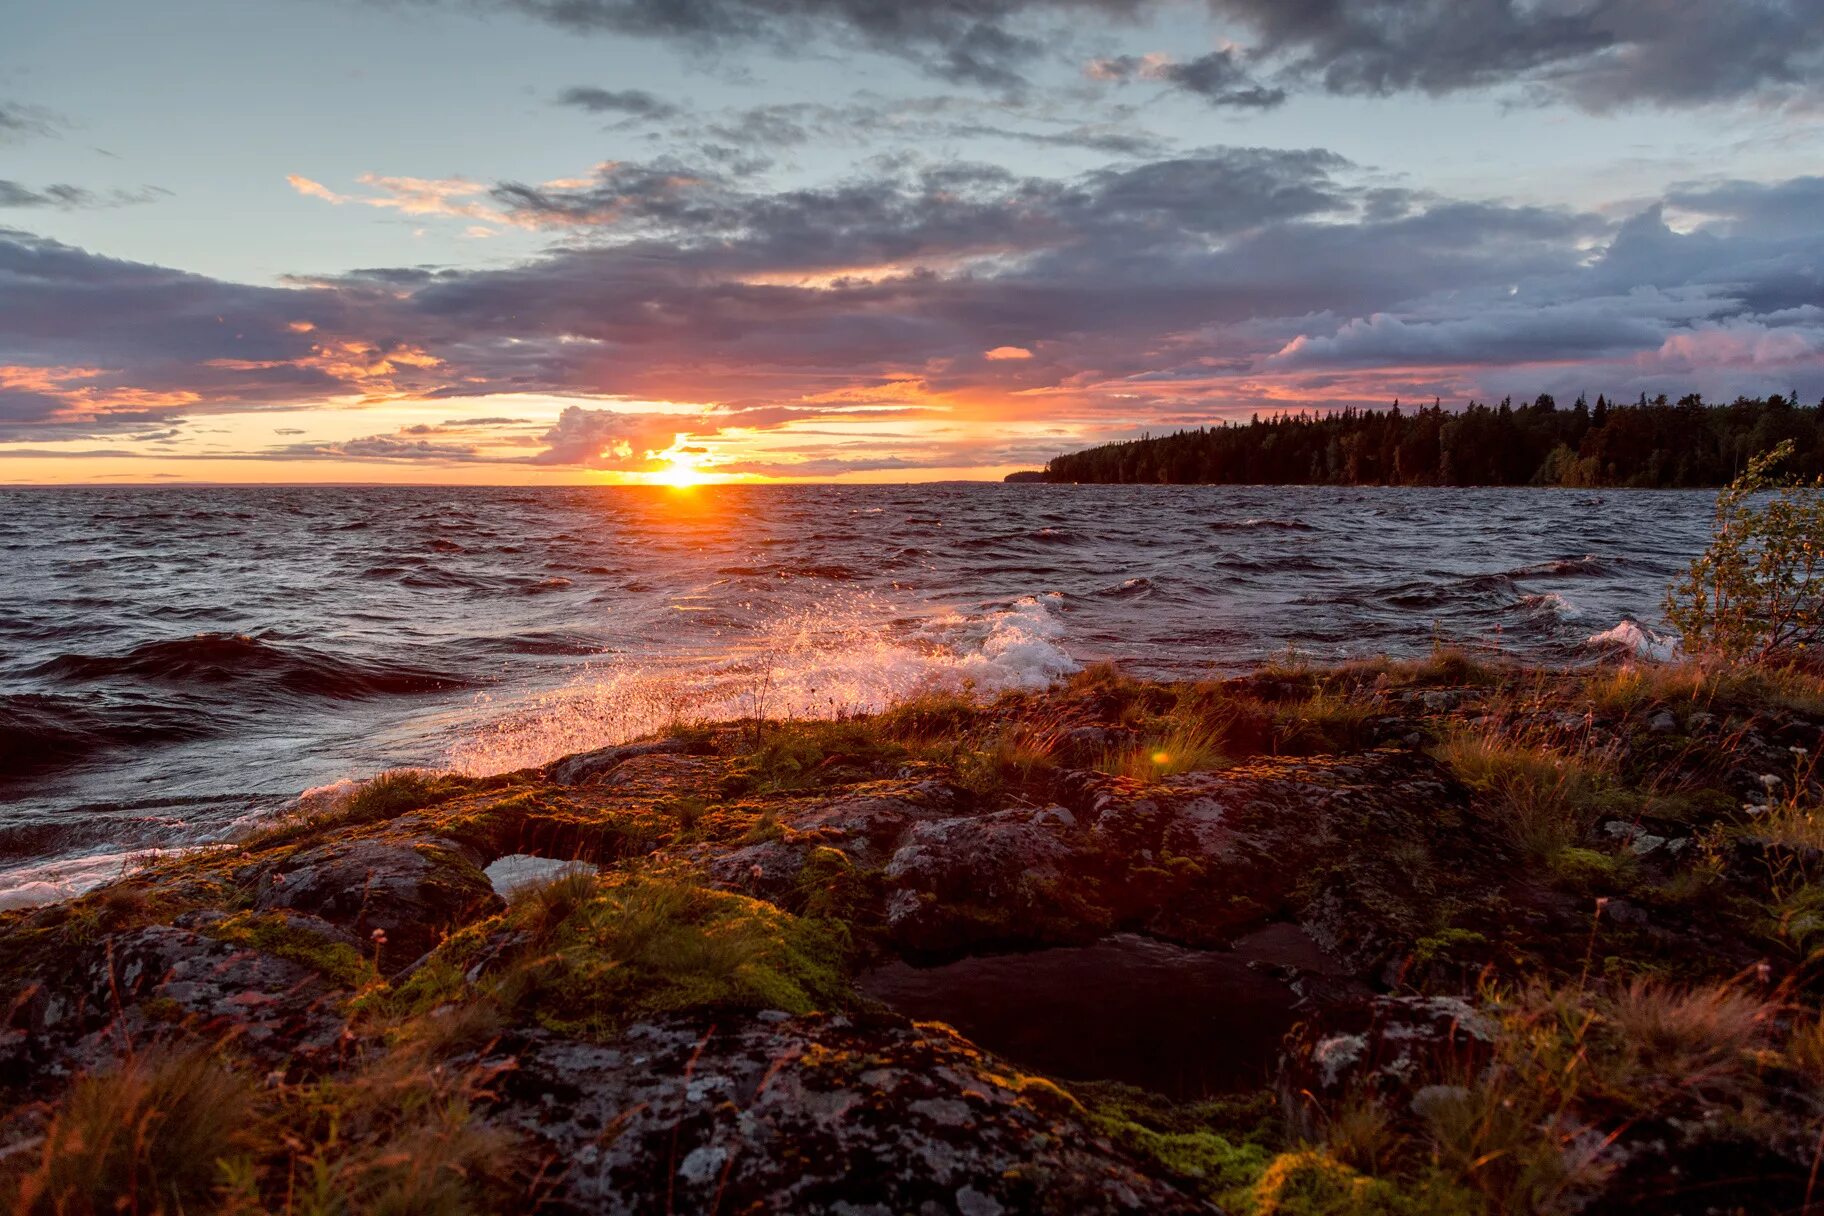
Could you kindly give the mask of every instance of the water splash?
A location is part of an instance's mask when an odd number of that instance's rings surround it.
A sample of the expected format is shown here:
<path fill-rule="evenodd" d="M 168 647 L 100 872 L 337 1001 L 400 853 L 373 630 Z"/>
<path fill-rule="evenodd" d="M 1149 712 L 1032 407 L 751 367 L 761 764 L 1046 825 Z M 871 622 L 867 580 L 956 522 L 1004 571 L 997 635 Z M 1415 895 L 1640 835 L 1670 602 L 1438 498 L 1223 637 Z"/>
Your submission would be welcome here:
<path fill-rule="evenodd" d="M 681 723 L 751 718 L 831 718 L 878 711 L 909 697 L 934 691 L 990 696 L 1009 690 L 1041 690 L 1077 666 L 1062 646 L 1061 595 L 1049 592 L 976 613 L 950 613 L 907 621 L 881 596 L 857 595 L 777 617 L 761 626 L 737 653 L 708 658 L 652 658 L 596 664 L 561 688 L 502 704 L 483 698 L 476 703 L 487 720 L 451 746 L 447 766 L 467 775 L 488 775 L 546 763 L 565 755 L 626 741 Z"/>

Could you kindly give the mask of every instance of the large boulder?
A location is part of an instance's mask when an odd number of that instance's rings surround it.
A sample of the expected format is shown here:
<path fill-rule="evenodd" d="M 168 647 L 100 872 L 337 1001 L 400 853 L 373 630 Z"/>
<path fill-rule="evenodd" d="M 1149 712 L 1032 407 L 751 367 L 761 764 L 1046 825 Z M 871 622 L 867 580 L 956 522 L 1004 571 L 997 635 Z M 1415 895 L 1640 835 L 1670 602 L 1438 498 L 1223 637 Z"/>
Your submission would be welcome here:
<path fill-rule="evenodd" d="M 438 943 L 449 929 L 504 907 L 480 865 L 462 849 L 445 841 L 428 837 L 422 840 L 366 839 L 329 843 L 292 855 L 259 875 L 254 904 L 257 911 L 294 910 L 315 916 L 375 945 L 381 968 L 392 969 L 415 960 Z"/>
<path fill-rule="evenodd" d="M 762 1014 L 730 1024 L 673 1019 L 636 1024 L 612 1044 L 587 1043 L 534 1034 L 488 1062 L 499 1070 L 495 1116 L 541 1140 L 556 1163 L 553 1209 L 614 1216 L 665 1212 L 844 1214 L 940 1213 L 979 1216 L 1019 1213 L 1194 1213 L 1214 1210 L 1141 1171 L 1083 1121 L 1073 1101 L 1051 1084 L 1008 1071 L 942 1025 L 916 1025 L 897 1017 Z"/>

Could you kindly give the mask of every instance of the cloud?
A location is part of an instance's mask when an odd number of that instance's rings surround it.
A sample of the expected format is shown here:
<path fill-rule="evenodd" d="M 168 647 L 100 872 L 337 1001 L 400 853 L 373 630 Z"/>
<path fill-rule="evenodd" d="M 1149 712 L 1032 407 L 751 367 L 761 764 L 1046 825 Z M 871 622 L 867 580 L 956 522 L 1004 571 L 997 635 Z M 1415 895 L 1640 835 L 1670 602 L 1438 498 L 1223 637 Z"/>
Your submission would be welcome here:
<path fill-rule="evenodd" d="M 1210 16 L 1227 32 L 1242 33 L 1241 44 L 1181 63 L 1166 79 L 1219 105 L 1265 108 L 1279 103 L 1281 91 L 1316 86 L 1334 94 L 1380 96 L 1408 92 L 1441 95 L 1469 90 L 1508 89 L 1597 112 L 1637 105 L 1670 106 L 1819 97 L 1824 31 L 1815 0 L 1738 0 L 1732 3 L 1670 3 L 1666 0 L 1205 0 Z M 786 54 L 812 47 L 858 48 L 901 58 L 940 78 L 1005 89 L 1021 86 L 1032 63 L 1064 57 L 1085 32 L 1109 30 L 1149 16 L 1182 12 L 1179 0 L 924 0 L 920 4 L 857 0 L 474 0 L 581 32 L 658 38 L 709 51 L 755 43 Z"/>
<path fill-rule="evenodd" d="M 1817 91 L 1819 67 L 1824 66 L 1824 31 L 1815 0 L 1746 0 L 1731 4 L 1670 4 L 1660 0 L 1600 0 L 1591 4 L 1522 0 L 1210 0 L 1213 11 L 1245 22 L 1255 35 L 1250 55 L 1277 64 L 1290 80 L 1314 76 L 1329 93 L 1372 96 L 1414 91 L 1435 95 L 1520 84 L 1540 97 L 1598 112 L 1635 104 L 1678 106 L 1745 99 L 1780 99 Z"/>
<path fill-rule="evenodd" d="M 286 179 L 295 191 L 303 196 L 316 198 L 339 206 L 348 201 L 347 197 L 333 191 L 326 186 L 310 178 L 295 174 L 289 174 Z"/>
<path fill-rule="evenodd" d="M 388 267 L 273 286 L 242 285 L 102 256 L 19 232 L 0 232 L 0 442 L 129 435 L 212 412 L 433 400 L 451 402 L 449 423 L 360 442 L 297 445 L 296 458 L 494 462 L 639 470 L 679 440 L 755 460 L 748 431 L 773 431 L 766 460 L 958 462 L 957 434 L 1102 434 L 1119 427 L 1181 424 L 1277 408 L 1381 403 L 1392 397 L 1548 392 L 1660 390 L 1824 392 L 1824 221 L 1817 179 L 1686 183 L 1627 217 L 1390 191 L 1374 173 L 1326 150 L 1214 147 L 1061 177 L 1022 176 L 996 166 L 895 162 L 822 184 L 783 189 L 711 165 L 616 162 L 578 179 L 425 198 L 492 208 L 518 223 L 561 230 L 565 240 L 533 258 L 476 268 Z M 526 416 L 520 398 L 563 398 L 566 408 L 548 425 L 456 419 L 496 396 L 500 418 Z M 815 434 L 862 445 L 818 450 Z"/>
<path fill-rule="evenodd" d="M 0 144 L 21 141 L 28 138 L 54 135 L 67 124 L 50 110 L 13 101 L 0 100 Z"/>
<path fill-rule="evenodd" d="M 0 179 L 0 208 L 49 208 L 69 210 L 125 206 L 149 202 L 169 195 L 169 191 L 154 187 L 144 187 L 137 191 L 117 190 L 98 192 L 67 184 L 52 184 L 39 189 L 33 189 L 13 180 Z"/>
<path fill-rule="evenodd" d="M 760 43 L 785 51 L 819 40 L 903 56 L 938 77 L 1000 87 L 1021 83 L 1020 68 L 1043 51 L 1050 31 L 1034 28 L 1034 21 L 1090 14 L 1125 18 L 1144 8 L 1147 0 L 923 0 L 919 3 L 883 3 L 879 0 L 665 0 L 491 0 L 497 6 L 523 12 L 565 28 L 582 31 L 659 37 L 711 50 L 729 45 Z"/>
<path fill-rule="evenodd" d="M 662 120 L 681 114 L 681 108 L 660 98 L 652 93 L 641 89 L 609 90 L 595 87 L 575 86 L 563 90 L 556 99 L 556 104 L 582 109 L 591 113 L 620 115 L 637 120 Z"/>
<path fill-rule="evenodd" d="M 1225 47 L 1185 62 L 1178 62 L 1161 55 L 1111 57 L 1092 61 L 1088 70 L 1093 79 L 1122 82 L 1141 79 L 1164 82 L 1196 95 L 1213 106 L 1260 110 L 1278 107 L 1287 100 L 1286 89 L 1265 85 L 1244 65 L 1242 54 L 1234 47 Z"/>
<path fill-rule="evenodd" d="M 355 179 L 375 192 L 364 197 L 342 194 L 313 179 L 297 174 L 288 174 L 286 180 L 297 193 L 339 206 L 351 203 L 377 208 L 395 210 L 401 214 L 416 217 L 432 216 L 506 222 L 507 218 L 499 210 L 472 199 L 487 192 L 488 185 L 460 178 L 430 179 L 407 176 L 390 176 L 368 172 Z M 471 228 L 468 235 L 489 235 Z"/>

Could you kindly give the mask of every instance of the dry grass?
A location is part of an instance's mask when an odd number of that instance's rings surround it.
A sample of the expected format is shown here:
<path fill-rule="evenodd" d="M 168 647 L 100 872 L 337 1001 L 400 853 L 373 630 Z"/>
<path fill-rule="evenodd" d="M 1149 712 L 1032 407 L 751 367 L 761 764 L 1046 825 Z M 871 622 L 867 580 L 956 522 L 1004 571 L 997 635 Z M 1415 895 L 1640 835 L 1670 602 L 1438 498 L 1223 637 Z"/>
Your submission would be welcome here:
<path fill-rule="evenodd" d="M 1045 786 L 1057 767 L 1058 733 L 1043 724 L 1017 722 L 998 729 L 983 744 L 946 749 L 929 753 L 947 759 L 955 769 L 957 782 L 981 799 L 993 801 L 1019 795 Z"/>
<path fill-rule="evenodd" d="M 1457 646 L 1440 643 L 1425 658 L 1395 659 L 1386 656 L 1346 663 L 1321 674 L 1330 682 L 1355 685 L 1375 683 L 1385 686 L 1464 686 L 1483 687 L 1496 685 L 1511 677 L 1512 672 L 1497 661 L 1489 661 Z"/>
<path fill-rule="evenodd" d="M 1609 765 L 1605 754 L 1578 747 L 1568 749 L 1496 726 L 1459 732 L 1446 738 L 1435 750 L 1436 757 L 1452 769 L 1465 784 L 1492 800 L 1512 841 L 1533 859 L 1548 859 L 1585 839 L 1601 812 Z"/>
<path fill-rule="evenodd" d="M 1765 1044 L 1773 1010 L 1766 1002 L 1736 988 L 1724 986 L 1678 988 L 1636 980 L 1613 994 L 1605 1003 L 1602 1011 L 1614 1033 L 1613 1051 L 1623 1087 L 1646 1077 L 1695 1088 L 1742 1072 L 1745 1053 Z"/>
<path fill-rule="evenodd" d="M 176 1052 L 153 1050 L 128 1059 L 116 1071 L 81 1076 L 50 1120 L 38 1160 L 9 1186 L 0 1179 L 0 1199 L 10 1197 L 9 1211 L 60 1216 L 120 1211 L 163 1213 L 206 1210 L 222 1190 L 225 1164 L 250 1152 L 258 1141 L 259 1118 L 254 1085 L 203 1050 Z"/>
<path fill-rule="evenodd" d="M 1163 732 L 1149 735 L 1135 744 L 1113 750 L 1103 756 L 1094 766 L 1100 771 L 1150 782 L 1185 773 L 1221 767 L 1226 761 L 1222 738 L 1216 730 L 1193 724 L 1172 723 Z"/>
<path fill-rule="evenodd" d="M 1496 1029 L 1488 1063 L 1439 1061 L 1437 1074 L 1415 1079 L 1412 1117 L 1395 1124 L 1373 1099 L 1350 1098 L 1313 1121 L 1324 1155 L 1366 1175 L 1398 1177 L 1408 1184 L 1440 1177 L 1478 1194 L 1489 1211 L 1507 1213 L 1572 1211 L 1618 1169 L 1628 1154 L 1613 1134 L 1635 1123 L 1671 1116 L 1687 1118 L 1700 1109 L 1738 1129 L 1769 1128 L 1769 1090 L 1761 1061 L 1774 1050 L 1775 1007 L 1753 995 L 1728 985 L 1685 988 L 1639 981 L 1616 989 L 1537 985 L 1512 992 L 1485 991 L 1483 1007 Z M 1803 1019 L 1784 1048 L 1795 1070 L 1824 1065 L 1824 1030 Z"/>
<path fill-rule="evenodd" d="M 241 843 L 254 848 L 280 844 L 345 828 L 386 820 L 443 801 L 461 791 L 460 782 L 424 770 L 400 769 L 383 772 L 344 792 L 329 794 L 305 802 L 291 813 L 246 836 Z"/>
<path fill-rule="evenodd" d="M 1810 714 L 1824 714 L 1824 676 L 1803 669 L 1721 665 L 1692 660 L 1674 664 L 1628 664 L 1602 669 L 1585 680 L 1585 693 L 1599 710 L 1625 716 L 1657 707 L 1703 710 L 1765 707 Z"/>

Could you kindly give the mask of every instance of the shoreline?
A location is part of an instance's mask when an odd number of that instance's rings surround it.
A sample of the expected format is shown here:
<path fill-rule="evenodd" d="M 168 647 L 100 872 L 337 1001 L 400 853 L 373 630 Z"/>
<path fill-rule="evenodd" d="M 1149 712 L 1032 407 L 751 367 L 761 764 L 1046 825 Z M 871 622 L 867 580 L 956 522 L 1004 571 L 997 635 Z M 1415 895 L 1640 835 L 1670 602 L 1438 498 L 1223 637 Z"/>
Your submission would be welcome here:
<path fill-rule="evenodd" d="M 191 1212 L 270 1204 L 309 1167 L 346 1195 L 432 1194 L 475 1210 L 732 1210 L 1159 1211 L 1485 1211 L 1529 1197 L 1592 1210 L 1671 1210 L 1686 1187 L 1745 1175 L 1767 1208 L 1804 1203 L 1824 1075 L 1824 840 L 1811 768 L 1824 740 L 1824 682 L 1678 667 L 1519 668 L 1442 650 L 1426 660 L 1273 667 L 1225 681 L 1157 685 L 1094 667 L 1043 693 L 1010 693 L 987 705 L 929 696 L 865 718 L 703 725 L 490 778 L 400 772 L 331 794 L 227 847 L 162 861 L 64 904 L 0 914 L 0 974 L 11 999 L 0 1070 L 14 1113 L 0 1128 L 0 1194 L 119 1168 L 96 1125 L 131 1117 L 165 1130 L 203 1083 L 232 1119 L 160 1166 Z M 1201 1007 L 1238 1019 L 1228 1031 L 1163 1015 Z M 1550 1063 L 1562 1049 L 1586 1060 L 1573 1079 Z M 984 1020 L 982 993 L 1017 1016 Z"/>

